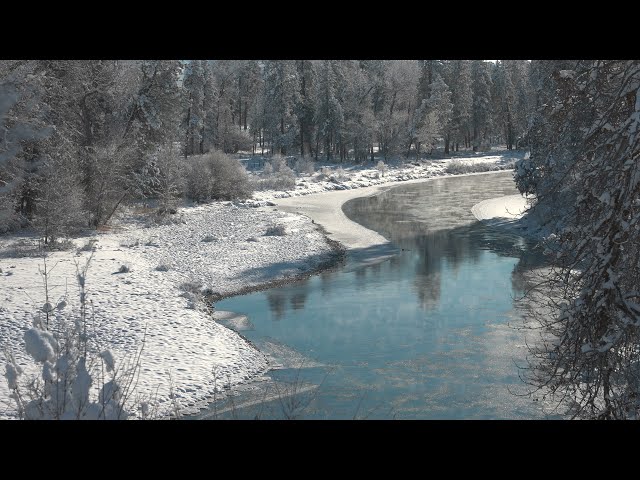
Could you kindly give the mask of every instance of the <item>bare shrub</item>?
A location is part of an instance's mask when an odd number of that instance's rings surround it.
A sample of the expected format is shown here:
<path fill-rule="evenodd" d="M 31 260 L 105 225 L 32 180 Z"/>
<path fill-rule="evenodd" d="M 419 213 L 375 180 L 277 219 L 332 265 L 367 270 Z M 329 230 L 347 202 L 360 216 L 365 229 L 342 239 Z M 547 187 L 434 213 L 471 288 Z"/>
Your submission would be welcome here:
<path fill-rule="evenodd" d="M 279 224 L 277 225 L 269 226 L 265 232 L 265 236 L 285 236 L 286 234 L 286 230 L 284 226 L 284 225 Z"/>

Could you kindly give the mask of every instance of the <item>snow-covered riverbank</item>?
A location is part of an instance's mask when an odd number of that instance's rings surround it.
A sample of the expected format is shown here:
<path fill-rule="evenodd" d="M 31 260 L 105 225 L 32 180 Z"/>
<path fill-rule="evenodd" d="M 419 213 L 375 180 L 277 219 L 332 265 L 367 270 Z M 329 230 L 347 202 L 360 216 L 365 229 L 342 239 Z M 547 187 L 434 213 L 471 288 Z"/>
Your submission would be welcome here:
<path fill-rule="evenodd" d="M 542 240 L 549 234 L 548 229 L 540 225 L 535 216 L 524 214 L 531 208 L 530 201 L 527 197 L 518 194 L 494 198 L 483 201 L 473 206 L 472 211 L 473 215 L 480 221 L 491 227 L 497 228 L 535 240 Z"/>
<path fill-rule="evenodd" d="M 125 227 L 125 232 L 98 235 L 87 279 L 88 297 L 95 311 L 94 331 L 103 346 L 110 348 L 117 361 L 133 354 L 140 345 L 147 330 L 136 394 L 160 400 L 160 413 L 170 412 L 170 376 L 183 413 L 195 411 L 209 400 L 215 388 L 212 367 L 217 366 L 217 386 L 238 384 L 267 369 L 265 356 L 236 333 L 212 321 L 208 312 L 180 285 L 187 284 L 190 291 L 205 288 L 222 295 L 312 271 L 335 256 L 335 250 L 311 221 L 305 217 L 276 211 L 272 208 L 242 208 L 229 203 L 216 203 L 182 210 L 183 223 L 145 228 Z M 12 257 L 16 239 L 3 238 L 0 261 L 0 337 L 3 349 L 10 349 L 27 375 L 37 370 L 24 350 L 23 334 L 31 325 L 33 316 L 45 302 L 43 282 L 38 267 L 43 267 L 43 259 L 36 257 Z M 48 257 L 50 298 L 56 300 L 68 294 L 67 312 L 77 307 L 76 261 L 83 265 L 90 252 L 52 252 Z M 10 417 L 14 409 L 3 377 L 0 383 L 0 417 Z M 286 235 L 282 236 L 265 236 L 267 229 L 274 225 L 284 225 Z M 116 273 L 123 264 L 129 268 L 129 273 Z M 78 247 L 86 243 L 86 239 L 75 240 Z M 0 364 L 4 367 L 4 354 L 0 351 Z"/>
<path fill-rule="evenodd" d="M 447 175 L 445 163 L 398 168 L 379 179 L 373 170 L 359 169 L 341 183 L 319 182 L 305 188 L 302 180 L 293 192 L 259 192 L 253 201 L 239 203 L 223 202 L 181 209 L 182 221 L 171 225 L 145 227 L 131 222 L 122 224 L 118 232 L 98 233 L 87 281 L 89 295 L 95 314 L 94 331 L 102 346 L 111 350 L 117 361 L 133 354 L 146 337 L 136 396 L 158 399 L 160 413 L 168 413 L 173 408 L 169 399 L 171 381 L 183 413 L 192 412 L 205 405 L 222 383 L 236 385 L 265 371 L 268 365 L 264 355 L 236 333 L 212 321 L 209 313 L 185 290 L 204 289 L 210 294 L 221 296 L 257 288 L 274 281 L 294 278 L 321 269 L 336 259 L 336 248 L 317 227 L 314 221 L 331 232 L 329 236 L 350 248 L 359 248 L 388 242 L 383 237 L 348 220 L 340 208 L 347 199 L 376 193 L 380 188 Z M 2 237 L 0 244 L 0 364 L 4 365 L 4 349 L 10 350 L 27 375 L 36 373 L 38 369 L 24 351 L 23 333 L 31 326 L 33 316 L 45 301 L 43 283 L 38 268 L 43 266 L 43 258 L 20 255 L 25 249 L 15 247 L 20 237 Z M 50 297 L 56 300 L 67 295 L 68 309 L 77 308 L 76 261 L 83 264 L 90 252 L 78 250 L 88 242 L 88 237 L 74 240 L 77 250 L 49 253 L 47 262 L 50 273 Z M 12 417 L 15 411 L 6 382 L 0 380 L 0 418 Z M 474 157 L 469 162 L 495 162 L 496 169 L 504 166 L 504 157 Z M 265 235 L 270 227 L 283 226 L 285 235 Z M 275 209 L 269 202 L 281 202 L 281 211 Z M 128 273 L 117 273 L 123 264 L 129 268 Z M 308 216 L 290 213 L 299 209 Z M 215 366 L 218 371 L 215 380 L 212 370 Z M 316 192 L 328 192 L 310 196 L 305 195 Z M 322 213 L 309 214 L 314 208 Z"/>

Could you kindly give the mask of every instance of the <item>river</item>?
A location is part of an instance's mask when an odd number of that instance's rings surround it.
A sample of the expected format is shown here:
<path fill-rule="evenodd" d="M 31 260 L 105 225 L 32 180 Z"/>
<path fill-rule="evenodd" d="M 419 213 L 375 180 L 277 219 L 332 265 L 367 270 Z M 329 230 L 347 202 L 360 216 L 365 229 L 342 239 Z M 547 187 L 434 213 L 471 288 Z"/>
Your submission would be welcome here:
<path fill-rule="evenodd" d="M 392 188 L 378 195 L 350 200 L 342 209 L 350 219 L 387 237 L 396 249 L 396 253 L 380 262 L 377 247 L 349 253 L 347 264 L 294 284 L 219 301 L 215 309 L 243 314 L 232 325 L 270 357 L 275 368 L 259 381 L 252 382 L 195 417 L 199 418 L 414 419 L 525 419 L 546 418 L 540 404 L 522 393 L 527 390 L 519 377 L 519 366 L 526 366 L 527 349 L 520 329 L 522 314 L 516 300 L 526 286 L 526 272 L 544 264 L 543 256 L 525 238 L 488 228 L 474 218 L 470 207 L 485 199 L 517 193 L 510 173 L 446 178 Z"/>

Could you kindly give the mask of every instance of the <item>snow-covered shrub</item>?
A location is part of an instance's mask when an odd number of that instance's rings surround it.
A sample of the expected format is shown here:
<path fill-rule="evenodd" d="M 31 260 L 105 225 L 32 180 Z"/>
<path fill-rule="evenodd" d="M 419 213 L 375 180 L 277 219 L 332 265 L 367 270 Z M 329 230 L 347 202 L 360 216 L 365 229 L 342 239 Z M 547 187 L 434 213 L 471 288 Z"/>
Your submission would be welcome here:
<path fill-rule="evenodd" d="M 165 264 L 160 264 L 154 269 L 157 271 L 164 272 L 169 271 L 169 267 Z"/>
<path fill-rule="evenodd" d="M 90 239 L 86 242 L 79 248 L 78 247 L 78 252 L 89 252 L 94 250 L 95 249 L 95 245 L 98 241 L 97 239 L 93 238 L 91 239 Z"/>
<path fill-rule="evenodd" d="M 284 225 L 279 224 L 277 225 L 269 226 L 265 232 L 265 236 L 285 236 L 286 234 L 286 230 L 284 226 Z"/>
<path fill-rule="evenodd" d="M 379 176 L 384 176 L 388 169 L 386 164 L 381 160 L 380 159 L 377 163 L 376 168 L 378 171 L 379 172 Z"/>
<path fill-rule="evenodd" d="M 202 285 L 200 282 L 192 281 L 188 281 L 182 283 L 178 288 L 184 292 L 180 296 L 185 298 L 187 302 L 186 308 L 194 310 L 201 310 L 205 308 L 204 303 L 204 294 Z"/>
<path fill-rule="evenodd" d="M 315 167 L 314 162 L 311 158 L 303 157 L 297 160 L 295 164 L 295 171 L 299 174 L 305 174 L 312 175 L 315 171 Z"/>
<path fill-rule="evenodd" d="M 529 154 L 529 156 L 515 162 L 515 180 L 517 187 L 521 193 L 528 194 L 536 192 L 539 183 L 543 175 L 542 173 L 542 169 L 538 168 L 537 163 L 531 159 Z"/>
<path fill-rule="evenodd" d="M 286 158 L 282 157 L 281 155 L 275 154 L 277 155 L 273 155 L 270 162 L 272 166 L 274 174 L 276 172 L 286 171 L 285 170 L 289 169 Z"/>
<path fill-rule="evenodd" d="M 139 364 L 140 353 L 127 365 L 117 364 L 111 352 L 100 347 L 98 339 L 92 336 L 88 323 L 93 320 L 89 315 L 85 280 L 91 256 L 83 268 L 77 270 L 80 304 L 79 310 L 71 311 L 64 299 L 51 303 L 48 297 L 43 306 L 35 313 L 32 326 L 24 335 L 25 349 L 34 361 L 41 365 L 40 375 L 23 379 L 23 371 L 10 352 L 6 352 L 5 377 L 17 409 L 18 416 L 22 419 L 127 419 L 130 414 L 128 406 Z M 45 261 L 44 277 L 45 285 L 48 280 Z"/>
<path fill-rule="evenodd" d="M 494 163 L 486 162 L 472 163 L 468 163 L 457 160 L 453 160 L 448 163 L 446 168 L 446 172 L 453 175 L 462 174 L 491 171 L 500 169 Z"/>
<path fill-rule="evenodd" d="M 252 191 L 252 184 L 244 167 L 237 159 L 232 159 L 222 152 L 214 151 L 201 156 L 188 159 L 186 176 L 187 196 L 193 200 L 200 202 L 213 199 L 230 200 L 250 198 Z"/>
<path fill-rule="evenodd" d="M 184 282 L 179 285 L 179 289 L 185 292 L 196 293 L 200 293 L 202 288 L 202 284 L 200 282 L 192 281 L 186 281 L 188 282 Z"/>
<path fill-rule="evenodd" d="M 290 190 L 295 188 L 296 176 L 294 171 L 287 166 L 286 159 L 277 155 L 272 158 L 270 162 L 266 162 L 263 172 L 260 178 L 256 183 L 257 188 L 261 190 Z"/>
<path fill-rule="evenodd" d="M 323 166 L 319 170 L 314 177 L 314 179 L 316 182 L 329 180 L 332 174 L 332 170 L 331 167 L 327 166 Z"/>
<path fill-rule="evenodd" d="M 349 177 L 345 171 L 342 167 L 338 167 L 333 173 L 330 178 L 331 181 L 336 182 L 343 182 L 349 179 Z"/>
<path fill-rule="evenodd" d="M 118 270 L 118 273 L 129 273 L 130 271 L 130 270 L 129 266 L 122 264 Z"/>

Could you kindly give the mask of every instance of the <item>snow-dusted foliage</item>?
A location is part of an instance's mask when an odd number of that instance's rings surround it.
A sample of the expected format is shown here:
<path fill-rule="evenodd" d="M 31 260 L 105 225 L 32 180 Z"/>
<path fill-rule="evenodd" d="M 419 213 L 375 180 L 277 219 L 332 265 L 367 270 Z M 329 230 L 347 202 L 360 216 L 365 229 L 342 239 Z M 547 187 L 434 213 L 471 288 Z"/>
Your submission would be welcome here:
<path fill-rule="evenodd" d="M 261 176 L 256 182 L 256 188 L 259 190 L 285 190 L 294 189 L 296 184 L 296 176 L 294 171 L 288 166 L 285 158 L 279 155 L 274 155 L 271 160 L 272 161 L 266 163 Z"/>
<path fill-rule="evenodd" d="M 547 219 L 554 232 L 546 243 L 553 265 L 548 281 L 556 316 L 539 318 L 552 338 L 534 349 L 537 359 L 528 379 L 576 417 L 612 419 L 638 418 L 640 411 L 640 219 L 640 61 L 556 61 L 534 66 L 541 72 L 540 107 L 529 135 L 531 140 L 531 158 L 517 163 L 516 180 L 521 191 L 535 194 L 538 200 L 533 212 Z"/>
<path fill-rule="evenodd" d="M 111 352 L 107 349 L 99 351 L 97 339 L 91 337 L 88 323 L 92 322 L 87 307 L 87 294 L 85 282 L 90 257 L 84 267 L 78 269 L 77 276 L 81 306 L 79 311 L 69 311 L 65 300 L 61 299 L 55 306 L 48 302 L 34 315 L 32 327 L 23 334 L 25 350 L 36 363 L 41 365 L 39 377 L 23 378 L 23 370 L 16 362 L 11 352 L 6 352 L 5 377 L 20 418 L 32 420 L 99 419 L 126 419 L 130 415 L 127 404 L 133 388 L 139 365 L 139 353 L 131 365 L 118 366 Z M 45 273 L 45 285 L 48 280 Z"/>
<path fill-rule="evenodd" d="M 186 193 L 189 198 L 200 202 L 213 199 L 231 200 L 248 198 L 252 192 L 252 185 L 246 171 L 241 163 L 220 151 L 213 151 L 204 155 L 191 158 L 185 162 Z"/>
<path fill-rule="evenodd" d="M 300 60 L 66 60 L 0 61 L 0 233 L 34 225 L 48 244 L 80 228 L 105 226 L 123 203 L 149 198 L 160 199 L 164 209 L 185 191 L 180 184 L 185 176 L 196 175 L 188 158 L 217 150 L 228 153 L 250 152 L 265 155 L 299 155 L 307 159 L 341 162 L 389 161 L 432 153 L 433 149 L 484 148 L 505 141 L 511 146 L 519 136 L 529 108 L 527 62 L 511 61 L 496 64 L 476 61 Z M 256 183 L 257 188 L 293 189 L 290 172 L 282 170 L 271 178 Z M 315 167 L 307 160 L 303 170 L 310 175 Z M 563 68 L 563 78 L 570 80 L 569 68 Z M 206 192 L 197 198 L 219 197 Z"/>

